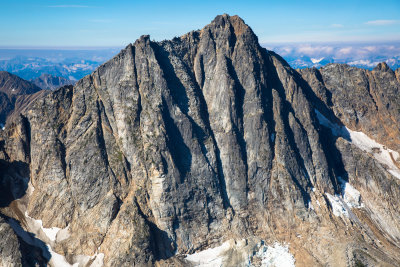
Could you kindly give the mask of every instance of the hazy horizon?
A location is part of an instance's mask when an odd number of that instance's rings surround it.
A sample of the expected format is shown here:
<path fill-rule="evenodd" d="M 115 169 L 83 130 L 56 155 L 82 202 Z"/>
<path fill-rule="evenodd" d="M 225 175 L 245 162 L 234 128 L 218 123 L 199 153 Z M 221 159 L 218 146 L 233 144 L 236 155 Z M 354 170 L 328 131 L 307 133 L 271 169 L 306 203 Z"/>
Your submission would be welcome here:
<path fill-rule="evenodd" d="M 345 42 L 379 42 L 400 41 L 400 2 L 395 0 L 387 0 L 384 4 L 370 0 L 362 1 L 358 0 L 350 1 L 341 0 L 330 2 L 313 0 L 305 1 L 288 0 L 284 1 L 214 1 L 205 0 L 200 2 L 175 0 L 167 2 L 163 1 L 148 1 L 144 2 L 122 0 L 110 2 L 103 0 L 68 1 L 40 0 L 33 2 L 26 0 L 5 1 L 2 6 L 0 47 L 120 47 L 133 42 L 144 34 L 149 34 L 152 39 L 159 41 L 172 38 L 203 27 L 212 21 L 215 16 L 225 13 L 232 15 L 239 15 L 253 30 L 259 38 L 260 43 Z"/>

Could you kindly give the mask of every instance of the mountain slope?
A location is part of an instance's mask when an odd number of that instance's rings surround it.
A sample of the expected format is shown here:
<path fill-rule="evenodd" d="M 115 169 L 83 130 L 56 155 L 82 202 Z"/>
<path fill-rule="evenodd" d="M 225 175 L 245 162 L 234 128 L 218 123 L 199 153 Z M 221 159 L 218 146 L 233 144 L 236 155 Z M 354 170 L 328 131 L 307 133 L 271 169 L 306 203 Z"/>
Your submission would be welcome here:
<path fill-rule="evenodd" d="M 238 16 L 221 15 L 201 30 L 192 32 L 170 41 L 152 42 L 148 36 L 143 36 L 75 85 L 63 87 L 38 100 L 7 128 L 3 135 L 2 160 L 7 163 L 20 162 L 29 166 L 29 180 L 24 197 L 13 193 L 13 200 L 1 210 L 3 214 L 19 220 L 26 231 L 31 232 L 48 245 L 51 257 L 46 259 L 51 266 L 62 254 L 69 263 L 94 264 L 112 266 L 190 265 L 202 250 L 215 247 L 211 261 L 219 261 L 226 266 L 240 266 L 251 262 L 255 266 L 272 259 L 269 251 L 282 250 L 290 256 L 286 260 L 299 266 L 353 266 L 357 263 L 393 266 L 399 265 L 400 215 L 396 208 L 400 183 L 373 154 L 366 153 L 343 134 L 335 134 L 335 123 L 347 123 L 322 96 L 279 56 L 260 47 L 257 37 Z M 12 174 L 1 176 L 3 181 L 22 181 L 24 176 Z M 386 88 L 389 76 L 376 82 Z M 50 227 L 58 231 L 56 235 L 47 234 Z M 399 137 L 393 136 L 392 144 L 399 144 Z M 35 220 L 41 220 L 42 228 L 35 227 Z M 382 70 L 376 70 L 377 75 L 384 75 Z"/>
<path fill-rule="evenodd" d="M 0 71 L 0 124 L 4 125 L 6 121 L 8 116 L 12 113 L 15 108 L 17 102 L 22 102 L 25 96 L 34 94 L 40 91 L 42 89 L 35 85 L 17 76 L 10 73 L 4 71 Z M 20 109 L 19 105 L 16 106 Z"/>
<path fill-rule="evenodd" d="M 75 83 L 63 77 L 59 77 L 48 74 L 42 74 L 41 76 L 36 78 L 30 81 L 39 87 L 43 89 L 49 90 L 53 90 L 66 85 L 71 85 Z"/>
<path fill-rule="evenodd" d="M 398 123 L 400 120 L 400 83 L 396 79 L 395 73 L 385 63 L 381 63 L 372 71 L 365 70 L 352 67 L 347 65 L 333 64 L 328 65 L 319 69 L 307 69 L 299 70 L 303 77 L 311 86 L 316 95 L 324 102 L 345 125 L 354 130 L 363 132 L 374 139 L 387 146 L 398 151 L 400 150 L 399 135 L 400 137 L 400 128 Z"/>

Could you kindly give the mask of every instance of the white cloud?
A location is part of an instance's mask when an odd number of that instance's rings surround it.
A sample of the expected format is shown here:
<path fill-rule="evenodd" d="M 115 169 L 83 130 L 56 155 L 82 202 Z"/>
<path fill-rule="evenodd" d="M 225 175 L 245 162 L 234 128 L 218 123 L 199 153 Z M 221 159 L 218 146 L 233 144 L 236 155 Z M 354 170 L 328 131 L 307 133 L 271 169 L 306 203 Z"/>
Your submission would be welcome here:
<path fill-rule="evenodd" d="M 282 46 L 284 47 L 280 47 L 280 54 L 283 55 L 287 55 L 291 53 L 292 53 L 294 48 L 289 46 Z M 272 47 L 267 47 L 267 49 L 271 50 L 274 48 Z"/>
<path fill-rule="evenodd" d="M 345 47 L 338 50 L 339 54 L 350 54 L 352 52 L 353 48 L 351 47 Z"/>
<path fill-rule="evenodd" d="M 297 50 L 298 52 L 303 53 L 310 56 L 317 54 L 324 53 L 332 53 L 333 49 L 333 47 L 331 46 L 319 46 L 305 45 L 301 45 Z"/>
<path fill-rule="evenodd" d="M 342 28 L 345 26 L 341 24 L 331 24 L 331 27 L 334 28 Z"/>
<path fill-rule="evenodd" d="M 377 50 L 377 46 L 366 46 L 362 48 L 364 48 L 364 49 L 370 52 L 375 52 Z"/>
<path fill-rule="evenodd" d="M 52 6 L 48 6 L 46 7 L 53 8 L 89 8 L 89 6 L 81 5 L 50 5 Z"/>
<path fill-rule="evenodd" d="M 370 25 L 377 26 L 383 26 L 396 24 L 400 22 L 399 20 L 372 20 L 374 21 L 369 21 L 364 24 Z"/>

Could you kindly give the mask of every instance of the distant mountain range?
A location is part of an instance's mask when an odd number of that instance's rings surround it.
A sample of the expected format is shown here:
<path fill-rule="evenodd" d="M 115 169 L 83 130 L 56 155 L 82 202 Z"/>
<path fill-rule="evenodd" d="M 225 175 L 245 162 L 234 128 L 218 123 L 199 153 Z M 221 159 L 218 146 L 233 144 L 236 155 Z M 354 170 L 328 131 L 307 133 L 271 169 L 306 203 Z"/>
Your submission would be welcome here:
<path fill-rule="evenodd" d="M 366 43 L 357 43 L 353 44 L 349 43 L 333 44 L 276 44 L 272 45 L 268 44 L 263 44 L 264 47 L 279 54 L 289 63 L 291 67 L 297 69 L 313 67 L 320 67 L 330 63 L 340 63 L 371 70 L 381 62 L 384 62 L 393 69 L 396 69 L 400 67 L 400 43 L 396 42 L 391 43 L 382 43 L 378 44 Z"/>
<path fill-rule="evenodd" d="M 93 72 L 97 67 L 111 58 L 121 49 L 119 48 L 112 48 L 102 49 L 99 48 L 95 49 L 73 49 L 68 50 L 56 49 L 0 49 L 0 70 L 6 71 L 15 74 L 24 79 L 29 80 L 33 80 L 44 74 L 48 74 L 53 76 L 62 77 L 71 81 L 76 81 Z M 320 67 L 330 63 L 343 63 L 362 68 L 372 70 L 379 62 L 384 62 L 393 69 L 400 67 L 400 43 L 394 43 L 381 44 L 363 43 L 353 44 L 349 43 L 333 44 L 300 44 L 296 43 L 288 44 L 262 44 L 262 46 L 279 54 L 288 62 L 291 67 L 297 69 L 313 67 Z"/>
<path fill-rule="evenodd" d="M 101 64 L 110 59 L 114 54 L 120 50 L 119 48 L 110 48 L 106 49 L 83 49 L 67 50 L 45 49 L 0 49 L 0 70 L 9 72 L 15 74 L 24 79 L 31 80 L 38 78 L 43 74 L 49 74 L 54 76 L 63 77 L 69 80 L 74 81 L 78 80 L 91 73 Z"/>
<path fill-rule="evenodd" d="M 43 89 L 49 90 L 53 90 L 65 85 L 72 85 L 76 82 L 62 77 L 55 76 L 48 74 L 43 73 L 41 76 L 31 80 L 32 83 Z"/>

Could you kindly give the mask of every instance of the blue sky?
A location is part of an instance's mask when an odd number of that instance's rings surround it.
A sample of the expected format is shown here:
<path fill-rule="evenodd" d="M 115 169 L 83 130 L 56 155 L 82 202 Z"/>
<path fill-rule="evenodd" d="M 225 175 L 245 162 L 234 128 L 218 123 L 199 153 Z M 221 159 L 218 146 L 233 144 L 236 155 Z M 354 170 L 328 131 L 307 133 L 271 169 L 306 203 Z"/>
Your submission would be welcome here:
<path fill-rule="evenodd" d="M 308 0 L 240 1 L 232 0 L 214 1 L 204 0 L 200 1 L 180 0 L 161 1 L 111 0 L 87 0 L 83 1 L 61 0 L 0 0 L 1 5 L 0 28 L 0 47 L 81 47 L 114 46 L 121 47 L 133 42 L 142 34 L 148 34 L 155 40 L 169 39 L 195 29 L 200 29 L 211 21 L 216 15 L 226 13 L 232 15 L 236 14 L 242 17 L 258 36 L 261 43 L 314 42 L 383 42 L 400 40 L 400 0 L 353 0 Z"/>

